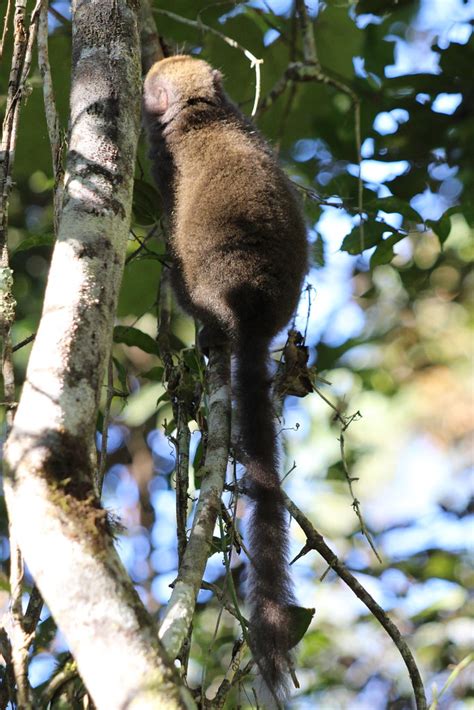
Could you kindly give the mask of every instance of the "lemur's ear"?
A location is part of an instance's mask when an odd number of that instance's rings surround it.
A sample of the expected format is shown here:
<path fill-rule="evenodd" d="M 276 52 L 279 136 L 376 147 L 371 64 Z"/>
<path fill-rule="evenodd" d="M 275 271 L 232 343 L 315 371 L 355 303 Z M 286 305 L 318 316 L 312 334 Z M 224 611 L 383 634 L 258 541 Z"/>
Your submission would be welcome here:
<path fill-rule="evenodd" d="M 169 99 L 168 94 L 165 88 L 161 86 L 154 88 L 153 92 L 149 91 L 145 91 L 144 96 L 144 105 L 149 113 L 161 115 L 166 111 L 169 105 Z"/>
<path fill-rule="evenodd" d="M 223 77 L 222 73 L 218 70 L 214 69 L 212 73 L 213 77 L 214 85 L 218 88 L 222 88 L 222 83 Z"/>

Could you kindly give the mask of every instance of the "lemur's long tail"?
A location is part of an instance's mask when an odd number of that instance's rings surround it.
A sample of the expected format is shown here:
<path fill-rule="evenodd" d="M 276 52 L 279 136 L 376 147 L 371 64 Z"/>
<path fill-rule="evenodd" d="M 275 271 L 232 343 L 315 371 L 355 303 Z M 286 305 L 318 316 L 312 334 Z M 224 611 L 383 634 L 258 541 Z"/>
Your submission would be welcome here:
<path fill-rule="evenodd" d="M 269 340 L 254 338 L 241 340 L 236 353 L 237 357 L 236 384 L 241 437 L 245 455 L 248 494 L 251 502 L 251 514 L 248 527 L 248 536 L 251 559 L 248 574 L 248 599 L 251 607 L 250 626 L 250 639 L 253 653 L 268 691 L 274 700 L 274 705 L 284 700 L 289 693 L 288 655 L 291 620 L 289 605 L 294 604 L 294 597 L 288 562 L 288 517 L 283 504 L 279 479 L 276 434 L 267 364 Z"/>

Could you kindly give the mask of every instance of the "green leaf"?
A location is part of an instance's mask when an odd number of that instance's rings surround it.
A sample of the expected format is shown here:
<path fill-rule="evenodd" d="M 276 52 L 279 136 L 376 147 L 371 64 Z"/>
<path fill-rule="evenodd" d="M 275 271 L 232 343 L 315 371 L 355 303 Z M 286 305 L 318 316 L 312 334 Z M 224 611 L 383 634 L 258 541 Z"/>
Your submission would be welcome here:
<path fill-rule="evenodd" d="M 174 418 L 169 421 L 166 422 L 164 428 L 164 432 L 166 436 L 171 436 L 172 433 L 176 427 L 176 423 L 174 419 Z"/>
<path fill-rule="evenodd" d="M 375 246 L 382 241 L 384 232 L 390 231 L 385 224 L 374 220 L 370 220 L 364 224 L 364 245 L 362 250 L 361 239 L 360 226 L 356 226 L 344 239 L 341 246 L 341 250 L 353 255 L 360 254 L 364 250 Z"/>
<path fill-rule="evenodd" d="M 403 235 L 396 234 L 385 239 L 382 243 L 378 245 L 371 257 L 370 262 L 370 268 L 372 269 L 376 266 L 389 263 L 393 259 L 394 255 L 393 246 L 403 238 Z"/>
<path fill-rule="evenodd" d="M 356 4 L 355 11 L 356 9 L 356 14 L 385 14 L 392 10 L 398 9 L 404 5 L 410 5 L 413 0 L 360 0 Z"/>
<path fill-rule="evenodd" d="M 203 449 L 202 436 L 197 446 L 193 461 L 193 467 L 195 474 L 194 479 L 195 487 L 198 491 L 200 489 L 201 485 L 202 476 L 198 475 L 198 471 L 199 472 L 204 462 L 203 459 Z"/>
<path fill-rule="evenodd" d="M 134 221 L 141 225 L 146 226 L 156 223 L 160 219 L 161 211 L 161 199 L 159 194 L 153 186 L 143 180 L 135 179 L 134 184 L 132 209 L 133 211 Z"/>
<path fill-rule="evenodd" d="M 312 246 L 312 253 L 314 264 L 318 267 L 324 267 L 325 265 L 324 242 L 321 235 L 318 232 L 316 240 Z"/>
<path fill-rule="evenodd" d="M 112 359 L 115 367 L 120 384 L 123 392 L 125 393 L 129 392 L 127 377 L 127 371 L 123 364 L 120 361 L 113 357 Z"/>
<path fill-rule="evenodd" d="M 402 215 L 405 219 L 419 223 L 423 223 L 423 220 L 419 213 L 414 209 L 411 206 L 407 201 L 393 196 L 389 196 L 381 198 L 372 201 L 365 206 L 369 210 L 381 210 L 387 213 L 397 213 Z"/>
<path fill-rule="evenodd" d="M 156 366 L 145 372 L 140 374 L 141 376 L 150 380 L 160 382 L 162 381 L 164 370 L 164 368 L 160 366 Z"/>
<path fill-rule="evenodd" d="M 158 409 L 158 405 L 163 403 L 167 403 L 171 401 L 170 395 L 168 389 L 165 389 L 163 393 L 160 395 L 156 401 L 156 406 Z"/>
<path fill-rule="evenodd" d="M 33 248 L 42 247 L 50 247 L 54 245 L 55 241 L 55 235 L 50 233 L 46 234 L 40 234 L 32 235 L 19 243 L 15 250 L 15 253 L 28 250 Z"/>
<path fill-rule="evenodd" d="M 128 346 L 135 346 L 150 354 L 158 354 L 158 347 L 156 341 L 150 336 L 136 328 L 129 326 L 115 326 L 113 337 L 115 343 L 122 343 Z"/>
<path fill-rule="evenodd" d="M 315 608 L 306 608 L 294 605 L 289 606 L 291 619 L 290 640 L 290 648 L 291 648 L 300 642 L 307 630 L 315 613 Z"/>
<path fill-rule="evenodd" d="M 198 353 L 195 347 L 190 348 L 183 349 L 182 355 L 184 362 L 191 372 L 198 373 L 202 372 L 205 368 L 204 360 L 198 356 Z"/>
<path fill-rule="evenodd" d="M 209 558 L 216 553 L 220 553 L 229 551 L 231 544 L 231 540 L 229 535 L 225 535 L 223 538 L 215 536 L 213 536 L 209 552 Z"/>
<path fill-rule="evenodd" d="M 438 221 L 426 220 L 426 225 L 437 235 L 442 245 L 445 242 L 449 235 L 451 228 L 451 221 L 449 215 L 445 213 Z"/>
<path fill-rule="evenodd" d="M 346 476 L 340 464 L 341 463 L 336 463 L 328 468 L 326 476 L 326 480 L 331 481 L 342 481 L 346 480 Z"/>

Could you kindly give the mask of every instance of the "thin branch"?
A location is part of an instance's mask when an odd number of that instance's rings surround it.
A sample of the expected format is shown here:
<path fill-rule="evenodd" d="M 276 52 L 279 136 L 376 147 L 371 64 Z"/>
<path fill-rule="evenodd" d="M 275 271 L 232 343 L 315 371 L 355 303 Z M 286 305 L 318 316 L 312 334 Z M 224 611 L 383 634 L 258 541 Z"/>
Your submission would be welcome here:
<path fill-rule="evenodd" d="M 164 55 L 159 36 L 156 29 L 156 25 L 153 16 L 151 6 L 149 0 L 141 0 L 139 20 L 142 71 L 145 75 L 156 61 L 163 59 Z"/>
<path fill-rule="evenodd" d="M 221 506 L 221 516 L 226 526 L 231 532 L 230 546 L 235 548 L 239 555 L 242 549 L 247 554 L 248 554 L 243 541 L 242 537 L 239 532 L 236 525 L 236 515 L 237 497 L 235 497 L 235 504 L 234 504 L 231 517 L 223 502 Z M 234 492 L 236 489 L 236 483 L 234 483 Z"/>
<path fill-rule="evenodd" d="M 14 413 L 16 408 L 15 385 L 15 381 L 10 332 L 9 324 L 3 329 L 2 338 L 2 365 L 3 387 L 3 400 L 2 404 L 6 409 L 5 417 L 6 423 L 6 434 L 10 431 L 13 423 Z M 1 295 L 6 297 L 6 293 Z"/>
<path fill-rule="evenodd" d="M 362 534 L 367 540 L 379 563 L 382 564 L 382 559 L 376 548 L 375 544 L 365 524 L 365 522 L 360 509 L 360 502 L 355 495 L 353 488 L 353 482 L 359 480 L 351 476 L 349 470 L 345 453 L 345 440 L 344 433 L 350 424 L 354 419 L 355 416 L 361 416 L 357 413 L 347 420 L 345 425 L 341 427 L 339 440 L 340 446 L 341 460 L 345 476 L 348 483 L 350 494 L 352 498 L 352 505 L 360 524 Z"/>
<path fill-rule="evenodd" d="M 357 210 L 352 210 L 349 206 L 348 208 L 341 197 L 339 202 L 329 201 L 316 192 L 315 190 L 293 180 L 292 182 L 296 189 L 300 190 L 306 196 L 310 199 L 317 201 L 320 205 L 332 207 L 338 209 L 344 209 L 348 211 L 354 211 L 358 214 Z"/>
<path fill-rule="evenodd" d="M 302 34 L 303 38 L 303 54 L 305 62 L 310 63 L 319 64 L 318 59 L 314 35 L 313 26 L 308 14 L 304 0 L 296 0 L 296 6 Z"/>
<path fill-rule="evenodd" d="M 170 658 L 176 658 L 187 635 L 193 618 L 197 594 L 200 588 L 205 567 L 211 546 L 214 528 L 219 510 L 224 483 L 228 457 L 231 413 L 229 380 L 230 376 L 230 360 L 228 348 L 211 349 L 208 368 L 209 408 L 209 436 L 204 467 L 200 471 L 202 478 L 199 498 L 189 539 L 179 572 L 159 633 L 162 643 Z"/>
<path fill-rule="evenodd" d="M 43 83 L 43 93 L 46 119 L 49 139 L 51 150 L 54 181 L 54 229 L 57 236 L 59 224 L 59 219 L 62 202 L 64 177 L 63 157 L 64 149 L 64 142 L 60 130 L 59 118 L 56 106 L 48 50 L 48 0 L 42 0 L 38 30 L 38 63 Z"/>
<path fill-rule="evenodd" d="M 184 402 L 179 400 L 172 405 L 175 412 L 175 421 L 177 426 L 176 449 L 176 508 L 177 524 L 178 554 L 179 566 L 183 559 L 187 543 L 187 538 L 186 534 L 188 511 L 189 465 L 189 449 L 191 437 L 188 422 L 187 410 Z"/>
<path fill-rule="evenodd" d="M 285 72 L 262 102 L 260 103 L 259 114 L 268 109 L 285 90 L 290 82 L 300 82 L 313 81 L 334 87 L 349 97 L 353 106 L 354 116 L 354 127 L 355 143 L 358 167 L 358 209 L 360 216 L 360 238 L 361 252 L 365 249 L 363 206 L 363 185 L 361 164 L 362 160 L 361 151 L 361 112 L 360 99 L 354 90 L 341 80 L 326 75 L 322 69 L 318 59 L 313 27 L 304 0 L 296 0 L 295 5 L 299 20 L 303 42 L 303 51 L 304 61 L 290 63 Z"/>
<path fill-rule="evenodd" d="M 55 674 L 48 683 L 43 692 L 41 697 L 42 703 L 42 707 L 47 708 L 64 686 L 73 680 L 78 676 L 78 672 L 77 667 L 74 661 L 69 661 L 58 671 Z"/>
<path fill-rule="evenodd" d="M 35 584 L 30 593 L 28 604 L 24 616 L 24 627 L 26 632 L 31 635 L 34 635 L 36 627 L 40 619 L 40 615 L 43 607 L 43 600 L 38 588 Z"/>
<path fill-rule="evenodd" d="M 222 33 L 210 26 L 203 23 L 199 20 L 192 20 L 169 11 L 161 9 L 154 8 L 154 12 L 165 15 L 176 21 L 199 30 L 213 34 L 221 39 L 233 48 L 240 50 L 250 62 L 251 68 L 255 68 L 256 82 L 254 102 L 251 113 L 252 116 L 256 115 L 261 91 L 261 79 L 260 66 L 264 60 L 258 58 L 234 39 Z"/>
<path fill-rule="evenodd" d="M 15 677 L 13 667 L 11 643 L 6 631 L 3 627 L 0 627 L 0 652 L 5 662 L 5 688 L 2 683 L 1 695 L 0 700 L 1 704 L 0 706 L 1 710 L 5 710 L 10 702 L 13 706 L 17 706 L 17 699 Z"/>
<path fill-rule="evenodd" d="M 278 144 L 280 143 L 285 134 L 287 127 L 288 121 L 294 101 L 296 97 L 297 89 L 297 85 L 291 81 L 288 99 L 283 110 L 278 134 Z"/>
<path fill-rule="evenodd" d="M 318 553 L 365 605 L 386 631 L 399 651 L 408 670 L 415 698 L 417 710 L 426 710 L 427 706 L 425 693 L 421 676 L 414 658 L 409 648 L 398 629 L 385 612 L 367 591 L 339 560 L 326 543 L 320 533 L 315 529 L 307 518 L 285 493 L 283 493 L 285 504 L 290 514 L 299 524 L 306 536 L 307 540 L 305 547 L 306 551 L 313 549 Z"/>
<path fill-rule="evenodd" d="M 161 265 L 166 265 L 163 257 L 152 251 L 148 248 L 146 244 L 152 237 L 156 235 L 159 227 L 161 228 L 161 225 L 155 224 L 148 232 L 143 239 L 140 239 L 135 232 L 131 230 L 132 235 L 139 245 L 137 249 L 127 256 L 125 261 L 125 265 L 128 265 L 132 260 L 136 258 L 141 251 L 144 251 L 160 261 Z"/>
<path fill-rule="evenodd" d="M 374 542 L 365 524 L 360 507 L 360 502 L 357 498 L 353 489 L 353 482 L 357 480 L 350 473 L 345 453 L 345 439 L 344 435 L 348 428 L 354 420 L 361 418 L 360 411 L 348 417 L 343 415 L 339 410 L 321 391 L 316 385 L 313 389 L 318 395 L 335 413 L 335 418 L 340 424 L 340 435 L 339 440 L 340 446 L 341 460 L 345 476 L 348 483 L 350 494 L 352 498 L 352 506 L 360 524 L 362 534 L 366 538 L 378 561 L 382 564 L 382 560 L 377 550 Z"/>
<path fill-rule="evenodd" d="M 201 589 L 205 590 L 210 591 L 215 595 L 219 602 L 228 613 L 236 619 L 240 623 L 242 617 L 234 606 L 230 604 L 226 597 L 227 597 L 226 592 L 221 589 L 218 585 L 211 583 L 207 582 L 203 580 L 201 583 Z M 244 623 L 248 625 L 248 621 Z"/>
<path fill-rule="evenodd" d="M 13 4 L 13 0 L 8 0 L 7 9 L 5 14 L 3 27 L 2 34 L 0 41 L 0 62 L 3 56 L 3 52 L 6 36 L 8 31 L 8 27 L 10 16 L 11 11 Z"/>
<path fill-rule="evenodd" d="M 30 635 L 26 633 L 24 626 L 24 620 L 22 608 L 22 602 L 24 569 L 22 556 L 16 538 L 13 526 L 10 524 L 10 578 L 11 600 L 11 613 L 12 629 L 10 634 L 12 659 L 17 687 L 17 701 L 18 707 L 27 710 L 33 710 L 31 688 L 28 681 L 28 652 L 31 639 Z"/>
<path fill-rule="evenodd" d="M 11 68 L 9 77 L 8 90 L 5 112 L 2 128 L 2 138 L 0 146 L 0 201 L 0 267 L 8 269 L 7 238 L 7 225 L 8 203 L 12 182 L 11 178 L 17 137 L 20 104 L 24 89 L 31 65 L 33 45 L 36 35 L 39 18 L 39 11 L 42 0 L 38 0 L 33 10 L 28 31 L 25 27 L 26 0 L 16 0 L 14 20 L 14 44 Z M 1 319 L 5 322 L 4 304 L 2 304 Z"/>
<path fill-rule="evenodd" d="M 359 98 L 357 96 L 353 101 L 355 124 L 355 139 L 358 167 L 358 208 L 360 216 L 360 222 L 359 226 L 360 230 L 360 242 L 361 252 L 363 252 L 365 248 L 365 235 L 364 228 L 363 205 L 363 186 L 362 173 L 361 136 L 361 107 Z"/>
<path fill-rule="evenodd" d="M 174 419 L 177 430 L 177 435 L 173 440 L 176 450 L 176 466 L 175 470 L 177 535 L 178 545 L 178 564 L 180 568 L 183 561 L 187 545 L 187 528 L 189 493 L 189 451 L 191 436 L 189 428 L 189 420 L 196 418 L 196 407 L 201 398 L 201 390 L 196 388 L 194 378 L 181 357 L 177 365 L 165 368 L 166 372 L 167 388 L 172 405 Z M 191 645 L 192 622 L 188 629 L 187 637 L 182 645 L 179 657 L 183 673 L 186 675 Z M 172 359 L 168 352 L 168 357 Z"/>
<path fill-rule="evenodd" d="M 67 18 L 58 11 L 54 6 L 50 6 L 49 11 L 54 18 L 64 26 L 69 29 L 71 28 L 71 20 Z"/>
<path fill-rule="evenodd" d="M 474 653 L 470 653 L 459 662 L 454 668 L 439 693 L 435 687 L 433 690 L 434 697 L 429 709 L 430 710 L 437 710 L 439 705 L 439 701 L 459 675 L 460 673 L 474 661 Z"/>
<path fill-rule="evenodd" d="M 172 307 L 172 302 L 169 270 L 162 270 L 160 279 L 158 283 L 158 292 L 156 302 L 158 306 L 158 314 L 157 321 L 158 325 L 156 338 L 159 354 L 165 368 L 165 379 L 168 380 L 174 365 L 171 353 L 170 344 L 171 313 Z"/>
<path fill-rule="evenodd" d="M 219 710 L 225 706 L 225 701 L 227 696 L 233 687 L 242 681 L 253 669 L 255 663 L 252 659 L 242 668 L 240 669 L 241 659 L 247 649 L 247 645 L 242 639 L 234 645 L 231 661 L 225 677 L 219 686 L 214 698 L 209 703 L 209 707 Z"/>
<path fill-rule="evenodd" d="M 17 137 L 21 99 L 31 65 L 32 53 L 39 17 L 40 0 L 35 4 L 27 31 L 25 27 L 26 0 L 17 0 L 15 4 L 13 53 L 9 79 L 5 116 L 2 127 L 0 179 L 0 333 L 2 340 L 2 367 L 4 399 L 7 404 L 6 417 L 7 434 L 11 430 L 13 423 L 15 395 L 15 383 L 10 332 L 15 316 L 15 301 L 12 295 L 13 277 L 9 264 L 7 237 L 9 196 L 12 184 L 12 173 Z M 10 536 L 11 642 L 11 659 L 17 687 L 17 703 L 19 707 L 29 710 L 32 706 L 31 689 L 28 680 L 28 652 L 36 624 L 32 628 L 31 633 L 26 632 L 22 604 L 24 566 L 14 524 L 10 520 Z M 11 7 L 9 2 L 2 38 L 1 51 L 6 33 L 7 22 Z"/>
<path fill-rule="evenodd" d="M 12 348 L 12 352 L 16 352 L 30 343 L 33 342 L 36 336 L 36 333 L 34 333 L 29 336 L 18 343 Z"/>
<path fill-rule="evenodd" d="M 97 488 L 96 494 L 100 497 L 107 466 L 107 455 L 108 433 L 110 418 L 110 414 L 112 401 L 115 394 L 113 376 L 114 374 L 112 353 L 111 351 L 109 358 L 107 369 L 107 382 L 106 399 L 104 407 L 101 442 L 101 446 L 96 484 Z"/>
<path fill-rule="evenodd" d="M 275 30 L 279 35 L 278 39 L 289 45 L 291 41 L 291 39 L 285 32 L 278 22 L 280 18 L 272 12 L 270 8 L 267 5 L 267 11 L 256 7 L 247 7 L 246 10 L 249 14 L 253 14 L 260 18 L 269 28 Z M 268 16 L 268 14 L 272 14 L 276 21 L 272 21 Z"/>
<path fill-rule="evenodd" d="M 226 576 L 225 576 L 228 589 L 230 593 L 233 604 L 238 616 L 239 621 L 243 636 L 249 648 L 250 648 L 250 641 L 247 629 L 248 627 L 248 623 L 244 618 L 240 610 L 240 607 L 238 602 L 237 593 L 234 582 L 231 569 L 232 543 L 231 539 L 230 552 L 228 555 L 224 545 L 223 553 L 226 572 Z M 219 520 L 222 539 L 224 536 L 224 531 L 221 517 Z M 235 529 L 233 525 L 231 529 Z"/>

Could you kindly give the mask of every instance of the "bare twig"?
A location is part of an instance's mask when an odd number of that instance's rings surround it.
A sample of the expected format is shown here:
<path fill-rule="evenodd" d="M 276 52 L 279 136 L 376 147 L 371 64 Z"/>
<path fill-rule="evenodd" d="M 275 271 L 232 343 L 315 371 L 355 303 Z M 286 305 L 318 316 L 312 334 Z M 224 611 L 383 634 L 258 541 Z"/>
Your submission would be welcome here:
<path fill-rule="evenodd" d="M 297 85 L 293 82 L 291 82 L 287 101 L 283 110 L 278 134 L 278 144 L 280 143 L 285 133 L 287 126 L 288 121 L 294 101 L 296 96 L 297 90 Z"/>
<path fill-rule="evenodd" d="M 51 150 L 54 181 L 54 227 L 56 235 L 58 231 L 59 219 L 62 202 L 64 175 L 63 159 L 64 149 L 64 142 L 60 131 L 59 120 L 54 93 L 49 60 L 48 43 L 48 0 L 42 0 L 38 29 L 38 63 L 43 83 L 43 93 L 46 119 Z"/>
<path fill-rule="evenodd" d="M 14 346 L 12 348 L 12 352 L 16 352 L 30 343 L 33 342 L 36 336 L 36 333 L 34 333 L 29 336 L 18 343 Z"/>
<path fill-rule="evenodd" d="M 131 232 L 134 238 L 139 244 L 138 248 L 126 257 L 125 264 L 126 266 L 134 259 L 143 251 L 158 259 L 162 265 L 165 265 L 165 260 L 159 255 L 155 252 L 151 251 L 147 246 L 147 242 L 154 236 L 157 234 L 159 228 L 162 226 L 155 224 L 149 231 L 142 239 L 138 237 L 136 233 L 131 230 Z"/>
<path fill-rule="evenodd" d="M 6 408 L 5 418 L 6 420 L 6 432 L 10 430 L 13 422 L 14 412 L 16 407 L 15 390 L 15 382 L 10 333 L 10 326 L 8 322 L 0 335 L 3 335 L 2 342 L 2 364 L 3 386 L 3 404 Z"/>
<path fill-rule="evenodd" d="M 26 611 L 25 611 L 23 624 L 26 632 L 31 635 L 34 635 L 36 627 L 39 621 L 41 612 L 43 607 L 43 600 L 38 588 L 35 584 L 31 591 Z"/>
<path fill-rule="evenodd" d="M 230 545 L 235 548 L 239 555 L 242 549 L 247 555 L 247 552 L 242 537 L 239 532 L 236 525 L 236 515 L 237 495 L 233 506 L 232 515 L 230 515 L 224 504 L 221 505 L 221 516 L 226 526 L 231 532 Z M 235 492 L 236 485 L 234 485 L 234 490 Z"/>
<path fill-rule="evenodd" d="M 233 48 L 238 49 L 244 54 L 251 64 L 251 68 L 255 68 L 256 80 L 256 84 L 254 102 L 251 113 L 252 117 L 256 114 L 260 96 L 261 86 L 260 66 L 264 60 L 258 58 L 234 39 L 225 35 L 214 28 L 201 22 L 200 20 L 192 20 L 169 11 L 161 9 L 154 8 L 154 12 L 165 15 L 176 21 L 187 25 L 202 31 L 213 34 L 221 39 Z"/>
<path fill-rule="evenodd" d="M 303 54 L 305 62 L 319 64 L 318 59 L 312 23 L 309 17 L 304 0 L 296 0 L 296 6 L 303 39 Z"/>
<path fill-rule="evenodd" d="M 360 221 L 359 225 L 360 231 L 360 242 L 361 252 L 363 252 L 365 248 L 364 223 L 363 206 L 363 187 L 362 172 L 361 137 L 361 111 L 360 100 L 354 92 L 352 99 L 354 109 L 355 127 L 355 139 L 358 167 L 358 208 L 360 216 Z"/>
<path fill-rule="evenodd" d="M 357 480 L 350 473 L 345 453 L 345 441 L 344 434 L 353 421 L 361 417 L 360 411 L 350 416 L 344 416 L 340 411 L 321 391 L 316 385 L 314 389 L 318 395 L 334 412 L 334 418 L 340 423 L 340 435 L 339 439 L 342 465 L 352 499 L 352 506 L 356 514 L 360 524 L 361 532 L 367 540 L 377 559 L 381 564 L 382 561 L 371 536 L 365 524 L 360 507 L 360 502 L 357 498 L 353 489 L 353 482 Z"/>
<path fill-rule="evenodd" d="M 286 70 L 266 97 L 260 102 L 259 114 L 269 108 L 286 89 L 288 85 L 297 82 L 315 81 L 322 84 L 332 86 L 349 97 L 353 106 L 354 116 L 354 128 L 356 151 L 358 167 L 358 209 L 360 216 L 360 227 L 361 251 L 365 249 L 363 203 L 363 183 L 361 169 L 361 128 L 360 101 L 358 96 L 352 88 L 342 81 L 324 73 L 318 59 L 312 23 L 307 11 L 304 0 L 296 0 L 295 6 L 297 10 L 303 42 L 303 50 L 304 62 L 291 62 Z"/>
<path fill-rule="evenodd" d="M 52 702 L 63 687 L 78 676 L 78 672 L 76 664 L 74 661 L 70 660 L 58 671 L 55 674 L 48 683 L 42 694 L 42 707 L 46 708 Z"/>
<path fill-rule="evenodd" d="M 227 672 L 224 679 L 221 683 L 213 699 L 210 703 L 210 707 L 215 708 L 219 710 L 225 706 L 225 701 L 228 694 L 232 688 L 243 680 L 252 670 L 255 664 L 252 659 L 242 668 L 240 669 L 241 659 L 247 648 L 247 643 L 241 640 L 234 645 L 231 661 Z M 260 706 L 257 703 L 257 708 Z"/>
<path fill-rule="evenodd" d="M 158 306 L 158 326 L 156 339 L 160 356 L 163 362 L 165 369 L 165 379 L 168 380 L 173 367 L 173 361 L 170 348 L 170 337 L 171 317 L 172 301 L 170 285 L 169 271 L 163 269 L 161 275 L 158 285 L 158 292 L 156 302 Z"/>
<path fill-rule="evenodd" d="M 13 668 L 12 652 L 10 640 L 4 628 L 0 626 L 0 651 L 5 663 L 5 688 L 2 683 L 0 701 L 1 705 L 0 706 L 1 710 L 5 710 L 10 702 L 14 707 L 17 703 L 15 676 Z"/>
<path fill-rule="evenodd" d="M 167 272 L 163 270 L 159 288 L 159 292 L 157 301 L 159 306 L 159 320 L 157 340 L 160 355 L 165 367 L 164 375 L 171 401 L 177 430 L 177 435 L 174 441 L 176 449 L 176 504 L 178 551 L 179 566 L 183 559 L 187 543 L 186 526 L 188 514 L 189 462 L 190 433 L 188 424 L 192 414 L 190 410 L 193 406 L 193 386 L 183 361 L 175 366 L 171 355 L 169 339 L 170 333 L 171 301 L 170 285 L 167 276 Z"/>
<path fill-rule="evenodd" d="M 417 710 L 426 710 L 427 704 L 422 679 L 415 660 L 409 648 L 398 629 L 385 612 L 358 581 L 339 560 L 325 542 L 323 538 L 302 512 L 290 499 L 287 495 L 283 493 L 285 504 L 290 514 L 300 526 L 308 539 L 305 546 L 306 551 L 313 549 L 318 552 L 327 563 L 365 605 L 379 622 L 388 634 L 401 654 L 409 673 L 416 702 Z"/>
<path fill-rule="evenodd" d="M 226 577 L 227 587 L 231 597 L 239 621 L 243 636 L 246 642 L 248 647 L 251 647 L 247 630 L 248 624 L 241 613 L 231 569 L 231 559 L 233 546 L 231 537 L 231 543 L 229 546 L 229 552 L 228 554 L 224 544 L 223 552 L 226 571 Z M 219 520 L 221 535 L 221 539 L 225 539 L 224 528 L 221 517 Z M 234 530 L 234 524 L 231 529 Z"/>
<path fill-rule="evenodd" d="M 8 201 L 12 183 L 11 179 L 17 134 L 20 104 L 31 63 L 33 44 L 36 36 L 41 0 L 37 2 L 33 10 L 28 31 L 25 26 L 26 0 L 16 0 L 15 4 L 14 25 L 14 43 L 12 61 L 9 79 L 5 115 L 2 128 L 2 138 L 0 148 L 1 161 L 0 166 L 0 233 L 1 267 L 8 267 L 8 257 L 6 253 Z"/>
<path fill-rule="evenodd" d="M 181 564 L 185 551 L 187 543 L 186 528 L 188 513 L 189 464 L 190 429 L 189 430 L 187 409 L 184 402 L 178 400 L 173 407 L 175 411 L 175 419 L 177 427 L 176 448 L 176 506 L 177 522 L 178 554 L 179 564 Z"/>
<path fill-rule="evenodd" d="M 22 608 L 22 598 L 24 569 L 22 556 L 15 538 L 14 529 L 10 525 L 10 548 L 11 552 L 10 571 L 11 605 L 11 617 L 12 621 L 11 640 L 12 659 L 17 687 L 17 705 L 24 710 L 32 709 L 32 701 L 31 690 L 28 680 L 28 651 L 31 640 L 30 634 L 25 633 L 24 620 Z"/>
<path fill-rule="evenodd" d="M 214 527 L 219 510 L 228 458 L 230 429 L 230 360 L 228 348 L 211 348 L 208 371 L 209 405 L 209 436 L 204 467 L 201 469 L 202 479 L 199 498 L 192 528 L 176 582 L 160 630 L 160 638 L 170 658 L 176 658 L 188 633 L 194 613 L 196 597 L 200 587 L 211 544 Z"/>
<path fill-rule="evenodd" d="M 13 0 L 8 0 L 7 8 L 5 14 L 3 27 L 2 34 L 0 41 L 0 61 L 3 55 L 3 50 L 6 37 L 8 31 L 8 27 L 11 11 L 13 4 Z"/>
<path fill-rule="evenodd" d="M 261 19 L 269 28 L 274 30 L 279 33 L 280 38 L 285 44 L 290 44 L 291 40 L 285 32 L 280 24 L 279 25 L 280 18 L 272 12 L 268 5 L 266 10 L 255 7 L 247 7 L 246 10 L 249 14 L 255 15 Z M 276 21 L 273 21 L 269 18 L 269 14 L 273 15 Z"/>
<path fill-rule="evenodd" d="M 346 423 L 341 426 L 339 441 L 340 445 L 341 460 L 345 476 L 348 483 L 350 494 L 352 498 L 352 505 L 360 524 L 362 534 L 366 538 L 378 561 L 382 563 L 381 557 L 377 550 L 373 540 L 365 524 L 365 522 L 360 509 L 360 503 L 355 494 L 353 488 L 353 482 L 359 480 L 350 474 L 345 453 L 345 442 L 344 433 L 355 418 L 360 416 L 359 411 L 355 414 L 345 419 Z"/>
<path fill-rule="evenodd" d="M 159 37 L 156 28 L 149 0 L 142 0 L 139 18 L 142 72 L 145 74 L 151 67 L 153 63 L 163 58 L 164 56 Z"/>
<path fill-rule="evenodd" d="M 12 292 L 13 278 L 9 263 L 7 240 L 8 205 L 12 182 L 12 173 L 16 144 L 21 100 L 32 59 L 32 52 L 39 19 L 40 0 L 35 4 L 27 31 L 25 26 L 26 0 L 15 0 L 13 53 L 9 79 L 5 116 L 2 127 L 0 177 L 0 333 L 2 340 L 2 370 L 4 385 L 4 399 L 9 405 L 6 412 L 6 420 L 7 432 L 11 429 L 13 422 L 15 395 L 15 385 L 10 332 L 15 315 L 15 303 Z M 11 552 L 10 571 L 11 605 L 11 659 L 17 687 L 17 706 L 28 710 L 32 707 L 31 690 L 28 681 L 28 651 L 36 625 L 32 626 L 30 633 L 25 630 L 25 621 L 22 608 L 23 576 L 23 561 L 13 525 L 10 525 L 10 548 Z M 2 37 L 2 52 L 6 29 L 7 17 Z M 9 3 L 7 10 L 8 17 L 11 8 Z"/>
<path fill-rule="evenodd" d="M 237 610 L 227 599 L 226 592 L 221 589 L 218 585 L 211 583 L 207 582 L 203 580 L 201 584 L 201 589 L 211 591 L 216 597 L 225 610 L 236 619 L 239 623 L 242 617 L 238 614 Z M 248 625 L 248 622 L 244 623 Z"/>
<path fill-rule="evenodd" d="M 309 188 L 304 185 L 293 180 L 293 185 L 299 190 L 306 196 L 312 200 L 317 201 L 320 205 L 332 207 L 339 209 L 344 209 L 348 211 L 358 213 L 358 209 L 352 209 L 346 205 L 342 198 L 338 201 L 329 201 L 324 198 L 316 192 L 313 188 Z"/>
<path fill-rule="evenodd" d="M 55 7 L 51 5 L 49 9 L 50 14 L 59 22 L 64 26 L 69 29 L 71 28 L 71 20 L 67 18 L 58 11 Z"/>
<path fill-rule="evenodd" d="M 100 499 L 104 478 L 106 472 L 107 460 L 108 431 L 110 422 L 110 414 L 112 401 L 115 394 L 113 379 L 113 361 L 112 354 L 110 354 L 107 369 L 107 387 L 106 400 L 104 406 L 101 442 L 101 448 L 96 483 L 97 489 L 96 493 Z"/>
<path fill-rule="evenodd" d="M 439 706 L 439 701 L 459 675 L 460 673 L 474 661 L 474 653 L 470 653 L 459 662 L 454 668 L 440 691 L 438 692 L 436 686 L 433 690 L 433 700 L 428 710 L 436 710 Z"/>

